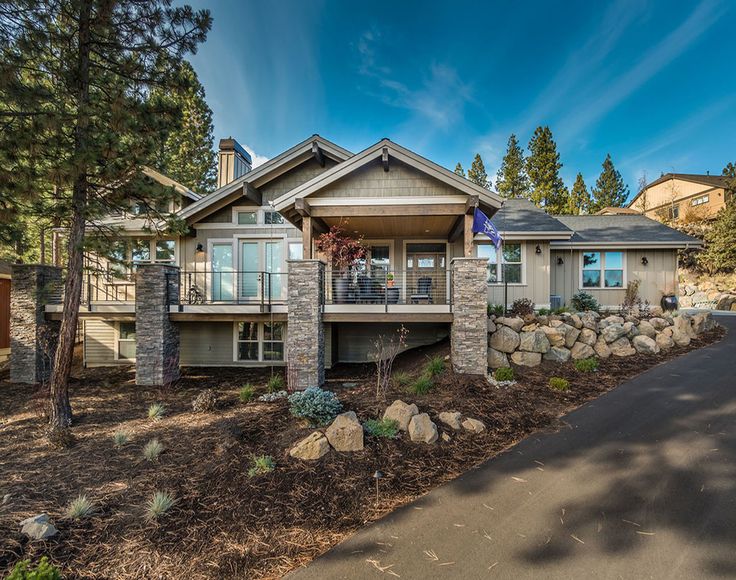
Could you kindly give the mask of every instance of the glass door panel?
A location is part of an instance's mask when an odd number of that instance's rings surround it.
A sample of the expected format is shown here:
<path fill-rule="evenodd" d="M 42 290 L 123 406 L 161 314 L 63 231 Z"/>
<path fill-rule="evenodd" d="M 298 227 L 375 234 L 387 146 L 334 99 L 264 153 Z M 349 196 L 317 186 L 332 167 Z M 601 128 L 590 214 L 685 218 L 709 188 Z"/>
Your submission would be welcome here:
<path fill-rule="evenodd" d="M 281 242 L 265 242 L 265 271 L 269 273 L 266 277 L 264 288 L 265 288 L 265 299 L 281 299 L 282 295 L 282 246 Z"/>
<path fill-rule="evenodd" d="M 242 241 L 240 245 L 241 272 L 240 281 L 240 290 L 239 294 L 240 298 L 249 299 L 258 298 L 259 294 L 259 274 L 260 268 L 258 252 L 258 242 Z"/>
<path fill-rule="evenodd" d="M 233 264 L 233 247 L 231 243 L 223 244 L 215 243 L 212 247 L 212 255 L 211 259 L 212 267 L 212 301 L 232 301 L 234 298 L 234 290 L 235 276 Z"/>

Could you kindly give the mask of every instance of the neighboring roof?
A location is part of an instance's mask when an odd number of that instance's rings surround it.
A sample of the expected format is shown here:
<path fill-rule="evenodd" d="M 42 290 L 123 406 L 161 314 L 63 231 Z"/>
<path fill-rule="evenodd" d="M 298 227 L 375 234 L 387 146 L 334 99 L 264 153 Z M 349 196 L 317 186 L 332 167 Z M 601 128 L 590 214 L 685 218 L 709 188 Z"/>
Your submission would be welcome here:
<path fill-rule="evenodd" d="M 145 175 L 156 181 L 162 185 L 168 187 L 172 187 L 179 193 L 194 201 L 198 201 L 202 196 L 194 192 L 180 183 L 157 171 L 147 166 L 143 166 L 142 171 Z"/>
<path fill-rule="evenodd" d="M 568 243 L 579 245 L 601 245 L 608 246 L 637 244 L 649 247 L 655 245 L 671 247 L 699 246 L 703 243 L 698 239 L 687 235 L 677 230 L 642 215 L 582 215 L 578 216 L 558 215 L 555 218 L 574 232 Z"/>
<path fill-rule="evenodd" d="M 532 233 L 537 236 L 547 234 L 564 239 L 568 239 L 572 232 L 565 225 L 525 198 L 514 198 L 504 200 L 502 207 L 490 218 L 493 224 L 502 235 L 506 233 Z"/>
<path fill-rule="evenodd" d="M 727 185 L 727 177 L 722 175 L 698 174 L 667 173 L 654 181 L 646 185 L 641 191 L 637 193 L 628 205 L 630 207 L 641 195 L 645 191 L 654 186 L 658 185 L 667 181 L 675 179 L 706 185 L 710 187 L 716 187 L 725 188 Z"/>
<path fill-rule="evenodd" d="M 466 179 L 396 143 L 388 139 L 382 140 L 355 155 L 348 160 L 333 167 L 275 200 L 275 207 L 277 211 L 281 211 L 294 204 L 296 199 L 306 198 L 313 193 L 342 178 L 382 156 L 384 148 L 388 151 L 389 158 L 394 158 L 469 195 L 477 195 L 480 202 L 490 207 L 497 208 L 502 204 L 502 198 L 495 193 Z"/>
<path fill-rule="evenodd" d="M 642 212 L 630 208 L 616 207 L 607 206 L 609 207 L 605 207 L 594 214 L 595 215 L 638 215 Z"/>
<path fill-rule="evenodd" d="M 0 262 L 0 274 L 7 275 L 11 275 L 12 273 L 12 266 L 9 262 L 1 261 Z"/>

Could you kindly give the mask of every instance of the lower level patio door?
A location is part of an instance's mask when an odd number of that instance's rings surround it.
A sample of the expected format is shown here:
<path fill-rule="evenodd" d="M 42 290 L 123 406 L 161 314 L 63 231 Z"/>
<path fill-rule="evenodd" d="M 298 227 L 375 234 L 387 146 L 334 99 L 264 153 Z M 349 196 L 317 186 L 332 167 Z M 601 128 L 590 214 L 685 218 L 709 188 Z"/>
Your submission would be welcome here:
<path fill-rule="evenodd" d="M 239 240 L 239 271 L 238 298 L 243 301 L 264 300 L 278 300 L 282 299 L 283 286 L 282 282 L 283 272 L 282 266 L 283 262 L 283 243 L 279 241 L 265 241 Z"/>

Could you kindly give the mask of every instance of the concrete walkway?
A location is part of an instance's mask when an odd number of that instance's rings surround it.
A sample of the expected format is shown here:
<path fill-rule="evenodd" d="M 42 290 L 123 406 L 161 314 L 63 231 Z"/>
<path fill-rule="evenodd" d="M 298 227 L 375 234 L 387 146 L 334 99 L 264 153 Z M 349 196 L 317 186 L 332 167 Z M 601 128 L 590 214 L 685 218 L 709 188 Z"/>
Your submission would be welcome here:
<path fill-rule="evenodd" d="M 305 568 L 290 574 L 292 580 L 398 577 L 405 579 L 568 578 L 736 578 L 736 317 L 718 318 L 729 330 L 726 340 L 651 369 L 564 418 L 570 427 L 559 432 L 533 436 L 507 452 L 363 530 Z"/>

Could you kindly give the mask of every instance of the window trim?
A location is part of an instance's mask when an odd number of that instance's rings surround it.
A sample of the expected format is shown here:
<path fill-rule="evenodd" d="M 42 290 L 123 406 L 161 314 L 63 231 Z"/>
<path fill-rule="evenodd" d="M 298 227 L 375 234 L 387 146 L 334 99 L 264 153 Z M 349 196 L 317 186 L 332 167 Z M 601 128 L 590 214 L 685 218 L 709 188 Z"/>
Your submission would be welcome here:
<path fill-rule="evenodd" d="M 510 264 L 515 264 L 520 263 L 521 267 L 521 281 L 518 283 L 508 283 L 508 286 L 513 287 L 527 286 L 527 279 L 526 275 L 527 271 L 527 242 L 520 240 L 508 241 L 504 241 L 502 245 L 513 244 L 519 244 L 521 251 L 521 262 L 510 262 Z M 500 280 L 496 282 L 487 281 L 487 285 L 494 287 L 504 286 L 503 275 L 503 268 L 501 268 L 499 276 Z M 478 243 L 477 246 L 488 246 L 495 247 L 491 242 L 485 243 Z M 501 251 L 501 264 L 508 263 L 503 260 L 503 252 Z M 476 256 L 478 253 L 476 249 Z"/>
<path fill-rule="evenodd" d="M 262 206 L 235 206 L 231 207 L 231 221 L 230 226 L 247 229 L 252 228 L 283 228 L 294 227 L 285 217 L 269 205 Z M 242 212 L 256 213 L 256 223 L 252 224 L 238 224 L 238 213 Z M 278 213 L 283 218 L 283 223 L 279 224 L 267 224 L 265 220 L 265 214 L 272 211 Z M 207 222 L 207 225 L 218 226 L 221 228 L 224 224 L 213 223 Z M 202 228 L 200 223 L 198 229 Z"/>
<path fill-rule="evenodd" d="M 692 199 L 691 202 L 691 207 L 698 207 L 702 205 L 705 205 L 709 203 L 709 194 L 705 194 L 699 195 Z"/>
<path fill-rule="evenodd" d="M 237 320 L 233 322 L 233 351 L 232 355 L 234 363 L 242 364 L 263 365 L 285 365 L 287 361 L 287 351 L 286 347 L 288 328 L 286 322 L 274 320 L 273 323 L 282 325 L 282 339 L 278 341 L 271 340 L 265 341 L 265 323 L 245 320 Z M 255 342 L 253 341 L 241 341 L 239 338 L 239 324 L 255 323 L 257 327 L 258 360 L 242 360 L 238 358 L 238 347 L 240 342 Z M 283 344 L 283 360 L 268 360 L 264 359 L 264 348 L 266 342 Z"/>
<path fill-rule="evenodd" d="M 578 272 L 578 290 L 586 292 L 591 290 L 598 291 L 621 291 L 626 289 L 628 283 L 627 262 L 627 250 L 623 249 L 617 249 L 613 248 L 601 249 L 590 248 L 580 250 L 578 256 L 579 263 Z M 596 252 L 601 254 L 601 262 L 599 270 L 601 273 L 601 281 L 599 286 L 591 287 L 587 287 L 583 286 L 583 269 L 584 261 L 583 254 Z M 622 287 L 605 287 L 605 272 L 606 268 L 605 259 L 605 254 L 615 252 L 622 253 Z"/>

